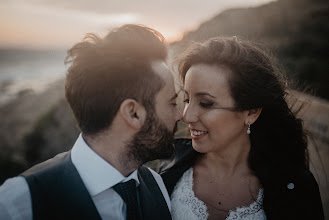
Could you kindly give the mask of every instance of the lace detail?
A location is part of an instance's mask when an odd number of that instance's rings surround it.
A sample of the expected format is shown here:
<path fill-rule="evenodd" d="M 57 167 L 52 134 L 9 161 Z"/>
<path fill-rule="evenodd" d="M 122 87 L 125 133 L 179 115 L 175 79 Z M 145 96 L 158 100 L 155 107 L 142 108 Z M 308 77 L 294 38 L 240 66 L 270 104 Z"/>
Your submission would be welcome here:
<path fill-rule="evenodd" d="M 200 219 L 204 220 L 208 218 L 209 215 L 206 204 L 195 196 L 193 189 L 193 168 L 190 168 L 185 172 L 181 178 L 177 183 L 171 196 L 172 214 L 172 218 L 180 220 L 182 219 L 195 220 Z M 238 207 L 230 211 L 226 220 L 265 220 L 266 218 L 265 213 L 262 206 L 263 202 L 263 189 L 260 189 L 256 200 L 248 206 L 242 207 Z"/>
<path fill-rule="evenodd" d="M 266 218 L 266 216 L 262 206 L 263 202 L 263 190 L 262 187 L 259 191 L 257 198 L 257 200 L 252 203 L 248 206 L 238 207 L 234 209 L 229 211 L 229 214 L 226 220 L 265 220 Z"/>
<path fill-rule="evenodd" d="M 198 219 L 202 220 L 206 220 L 209 215 L 207 211 L 207 208 L 204 202 L 198 199 L 195 195 L 193 189 L 193 168 L 189 168 L 183 175 L 176 185 L 173 192 L 171 196 L 172 216 L 173 219 L 181 220 L 182 219 L 196 220 Z"/>

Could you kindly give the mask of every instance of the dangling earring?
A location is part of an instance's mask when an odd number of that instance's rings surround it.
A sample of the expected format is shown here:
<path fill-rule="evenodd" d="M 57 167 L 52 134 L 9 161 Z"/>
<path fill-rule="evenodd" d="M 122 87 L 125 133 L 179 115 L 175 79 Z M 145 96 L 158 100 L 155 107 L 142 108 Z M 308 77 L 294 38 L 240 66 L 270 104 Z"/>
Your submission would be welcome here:
<path fill-rule="evenodd" d="M 247 132 L 248 136 L 251 132 L 250 127 L 250 122 L 248 122 L 248 127 Z"/>

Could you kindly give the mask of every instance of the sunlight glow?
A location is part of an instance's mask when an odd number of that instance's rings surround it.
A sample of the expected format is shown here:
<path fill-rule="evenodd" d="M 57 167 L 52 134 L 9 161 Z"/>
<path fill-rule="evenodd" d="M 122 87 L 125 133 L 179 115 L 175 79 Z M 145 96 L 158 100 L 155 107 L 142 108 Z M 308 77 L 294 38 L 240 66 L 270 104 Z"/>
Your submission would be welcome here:
<path fill-rule="evenodd" d="M 176 1 L 172 0 L 164 1 L 160 1 L 146 0 L 141 3 L 132 3 L 128 5 L 112 0 L 95 0 L 92 2 L 87 0 L 83 4 L 77 0 L 73 0 L 69 3 L 63 0 L 54 1 L 28 0 L 3 0 L 0 6 L 0 47 L 31 48 L 66 48 L 79 41 L 83 38 L 85 34 L 91 32 L 96 33 L 102 36 L 107 33 L 109 29 L 128 23 L 143 24 L 157 30 L 164 35 L 168 42 L 176 41 L 182 38 L 184 32 L 191 31 L 197 29 L 199 24 L 211 18 L 219 13 L 219 12 L 232 7 L 252 7 L 270 2 L 272 0 L 235 0 L 229 1 L 205 0 L 200 8 L 200 1 L 194 0 L 188 0 Z M 189 10 L 185 9 L 186 5 L 189 5 Z"/>

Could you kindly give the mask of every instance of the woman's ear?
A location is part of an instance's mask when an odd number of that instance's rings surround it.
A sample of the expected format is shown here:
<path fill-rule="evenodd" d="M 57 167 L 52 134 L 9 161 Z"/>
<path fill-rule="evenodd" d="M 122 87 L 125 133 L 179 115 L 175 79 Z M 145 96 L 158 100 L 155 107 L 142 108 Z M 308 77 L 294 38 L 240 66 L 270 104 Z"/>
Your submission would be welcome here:
<path fill-rule="evenodd" d="M 134 129 L 138 130 L 143 126 L 145 119 L 146 115 L 146 111 L 144 107 L 134 99 L 125 99 L 121 104 L 119 109 L 119 113 L 120 115 L 127 124 L 129 126 L 133 128 Z"/>
<path fill-rule="evenodd" d="M 245 124 L 247 125 L 248 123 L 253 124 L 258 118 L 262 111 L 262 108 L 255 108 L 257 109 L 253 109 L 247 110 L 247 114 Z"/>

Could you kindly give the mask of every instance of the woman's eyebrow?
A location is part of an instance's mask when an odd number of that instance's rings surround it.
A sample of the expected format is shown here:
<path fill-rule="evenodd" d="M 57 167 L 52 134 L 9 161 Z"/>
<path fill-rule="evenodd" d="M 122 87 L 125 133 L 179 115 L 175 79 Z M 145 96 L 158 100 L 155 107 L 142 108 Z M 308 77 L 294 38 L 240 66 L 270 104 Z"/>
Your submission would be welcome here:
<path fill-rule="evenodd" d="M 200 92 L 196 93 L 196 96 L 209 96 L 213 98 L 217 98 L 216 97 L 207 92 Z"/>
<path fill-rule="evenodd" d="M 207 92 L 200 92 L 196 93 L 196 96 L 209 96 L 213 98 L 217 98 L 216 97 Z M 184 91 L 185 94 L 188 95 L 189 95 L 187 91 L 185 90 L 181 90 Z"/>

